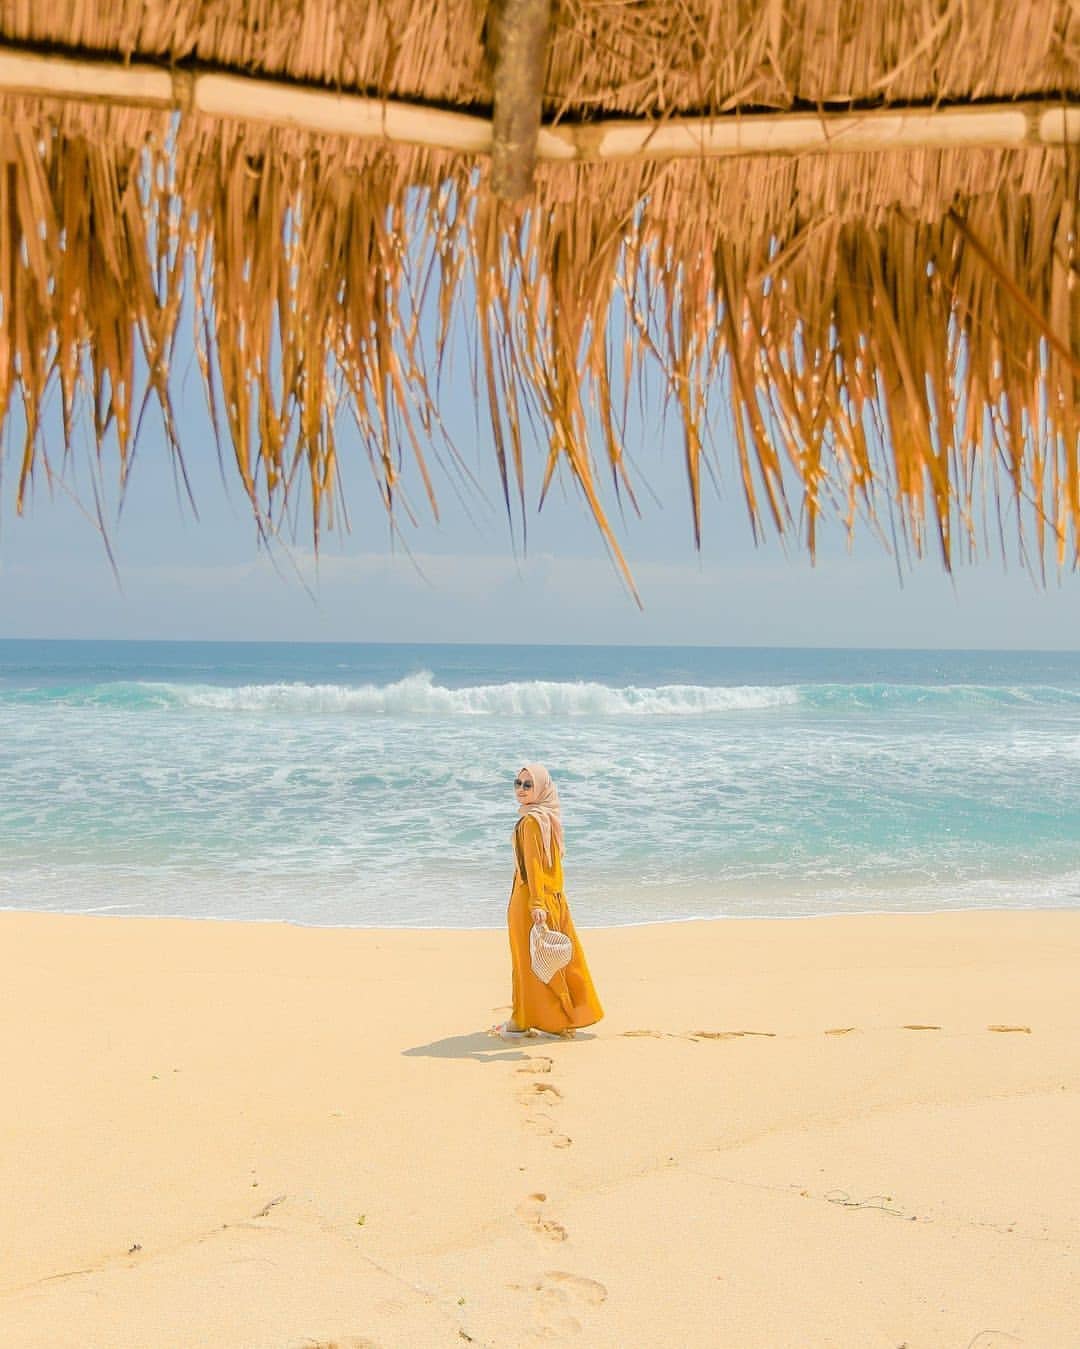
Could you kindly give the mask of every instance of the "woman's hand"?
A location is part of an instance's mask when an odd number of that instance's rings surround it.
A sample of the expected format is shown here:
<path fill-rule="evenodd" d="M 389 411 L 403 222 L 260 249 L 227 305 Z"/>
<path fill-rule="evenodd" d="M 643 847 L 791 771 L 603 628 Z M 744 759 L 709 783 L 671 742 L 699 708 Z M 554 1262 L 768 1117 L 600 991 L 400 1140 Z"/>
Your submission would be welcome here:
<path fill-rule="evenodd" d="M 545 909 L 534 908 L 532 911 L 532 920 L 534 925 L 546 926 L 547 922 L 547 915 Z"/>

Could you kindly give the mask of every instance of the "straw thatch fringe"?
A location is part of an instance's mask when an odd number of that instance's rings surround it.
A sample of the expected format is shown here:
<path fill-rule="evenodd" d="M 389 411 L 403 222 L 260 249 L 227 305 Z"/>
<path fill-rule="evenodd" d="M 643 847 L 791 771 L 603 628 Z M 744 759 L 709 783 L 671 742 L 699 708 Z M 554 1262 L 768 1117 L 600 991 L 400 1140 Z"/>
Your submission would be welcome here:
<path fill-rule="evenodd" d="M 633 386 L 661 389 L 682 428 L 695 534 L 703 529 L 702 482 L 725 430 L 754 525 L 799 526 L 812 550 L 822 512 L 873 519 L 900 547 L 921 551 L 933 536 L 946 562 L 1029 525 L 1020 546 L 1074 565 L 1080 533 L 1080 257 L 1076 238 L 1080 152 L 1072 145 L 973 150 L 944 149 L 635 163 L 540 164 L 527 207 L 499 203 L 473 156 L 371 143 L 214 117 L 7 96 L 0 106 L 0 419 L 19 398 L 28 423 L 18 488 L 20 504 L 44 449 L 39 413 L 51 384 L 59 387 L 64 437 L 70 444 L 82 402 L 99 445 L 115 434 L 122 478 L 148 398 L 157 402 L 179 453 L 169 374 L 182 319 L 191 311 L 214 423 L 266 528 L 275 528 L 301 480 L 309 485 L 314 535 L 333 519 L 341 410 L 354 415 L 384 503 L 398 510 L 406 458 L 414 460 L 434 510 L 433 454 L 454 465 L 440 422 L 437 378 L 442 349 L 464 329 L 475 338 L 477 389 L 488 405 L 506 501 L 525 509 L 529 452 L 543 435 L 544 489 L 561 463 L 575 476 L 618 558 L 601 504 L 593 441 L 632 504 L 625 431 Z M 890 96 L 923 98 L 932 73 L 949 93 L 1004 97 L 994 53 L 1011 32 L 1010 9 L 990 6 L 1002 26 L 985 32 L 981 66 L 970 51 L 913 32 L 889 67 L 867 27 L 837 30 L 832 6 L 806 5 L 796 26 L 793 6 L 606 5 L 556 5 L 545 101 L 549 114 L 585 108 L 589 99 L 569 58 L 580 18 L 595 46 L 590 71 L 606 112 L 652 113 L 848 93 L 886 81 Z M 221 8 L 174 0 L 173 17 L 198 14 L 195 55 L 299 78 L 329 78 L 338 8 L 323 6 L 318 34 L 297 5 L 281 28 L 218 29 Z M 1030 96 L 1078 91 L 1077 34 L 1050 4 L 1028 8 L 1011 56 Z M 465 6 L 452 34 L 435 6 L 448 102 L 476 100 L 481 68 L 445 59 L 480 39 L 481 12 Z M 384 49 L 402 97 L 432 97 L 428 67 L 406 64 L 433 36 L 400 16 L 395 43 Z M 351 88 L 385 88 L 385 77 L 360 79 L 390 8 L 374 6 L 348 40 Z M 116 8 L 141 17 L 113 49 L 152 57 L 168 50 L 155 8 Z M 984 19 L 941 0 L 942 33 L 969 21 L 978 40 Z M 34 40 L 29 7 L 0 36 Z M 729 54 L 706 69 L 691 58 L 701 48 Z M 648 53 L 667 53 L 647 85 Z M 801 49 L 808 63 L 796 82 L 791 61 Z"/>

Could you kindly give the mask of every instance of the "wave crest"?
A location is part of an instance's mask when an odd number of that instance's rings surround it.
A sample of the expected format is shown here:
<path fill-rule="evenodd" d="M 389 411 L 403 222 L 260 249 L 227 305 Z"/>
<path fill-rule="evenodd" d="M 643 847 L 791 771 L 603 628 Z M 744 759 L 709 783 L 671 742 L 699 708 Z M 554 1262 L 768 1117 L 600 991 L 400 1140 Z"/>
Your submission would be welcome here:
<path fill-rule="evenodd" d="M 529 716 L 600 717 L 670 715 L 697 715 L 795 704 L 799 699 L 797 690 L 789 687 L 712 687 L 689 685 L 614 688 L 594 682 L 524 681 L 450 688 L 436 684 L 431 672 L 421 672 L 385 686 L 360 686 L 293 684 L 251 685 L 231 688 L 202 685 L 149 685 L 175 705 L 219 711 L 409 716 Z"/>
<path fill-rule="evenodd" d="M 1080 690 L 1046 686 L 930 685 L 892 683 L 713 686 L 688 684 L 614 687 L 594 681 L 517 681 L 452 688 L 437 684 L 431 671 L 422 671 L 385 685 L 360 685 L 277 682 L 235 686 L 168 682 L 114 682 L 82 687 L 3 691 L 0 703 L 47 703 L 134 711 L 157 708 L 244 714 L 283 714 L 295 717 L 330 715 L 417 717 L 572 717 L 591 718 L 646 717 L 698 717 L 796 707 L 829 715 L 851 710 L 868 714 L 907 710 L 994 709 L 1077 706 Z"/>

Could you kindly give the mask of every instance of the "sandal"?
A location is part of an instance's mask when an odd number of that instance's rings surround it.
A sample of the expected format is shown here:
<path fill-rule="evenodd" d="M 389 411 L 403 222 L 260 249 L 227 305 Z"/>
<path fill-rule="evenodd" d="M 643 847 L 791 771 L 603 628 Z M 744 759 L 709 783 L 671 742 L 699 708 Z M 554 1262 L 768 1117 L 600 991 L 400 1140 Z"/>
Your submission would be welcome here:
<path fill-rule="evenodd" d="M 519 1030 L 510 1028 L 508 1021 L 490 1026 L 488 1033 L 489 1035 L 506 1040 L 517 1040 L 531 1037 L 536 1033 L 529 1029 Z"/>

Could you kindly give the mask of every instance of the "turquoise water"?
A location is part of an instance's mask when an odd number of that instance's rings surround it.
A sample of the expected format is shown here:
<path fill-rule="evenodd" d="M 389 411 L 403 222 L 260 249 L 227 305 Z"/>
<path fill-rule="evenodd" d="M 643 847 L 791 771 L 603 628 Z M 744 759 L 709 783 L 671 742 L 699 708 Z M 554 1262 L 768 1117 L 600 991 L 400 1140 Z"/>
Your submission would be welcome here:
<path fill-rule="evenodd" d="M 511 874 L 512 776 L 523 760 L 546 761 L 561 788 L 567 834 L 566 879 L 575 914 L 586 926 L 703 917 L 1000 907 L 1080 907 L 1080 653 L 986 653 L 655 648 L 127 643 L 0 641 L 0 906 L 29 909 L 295 921 L 314 925 L 501 926 Z"/>

